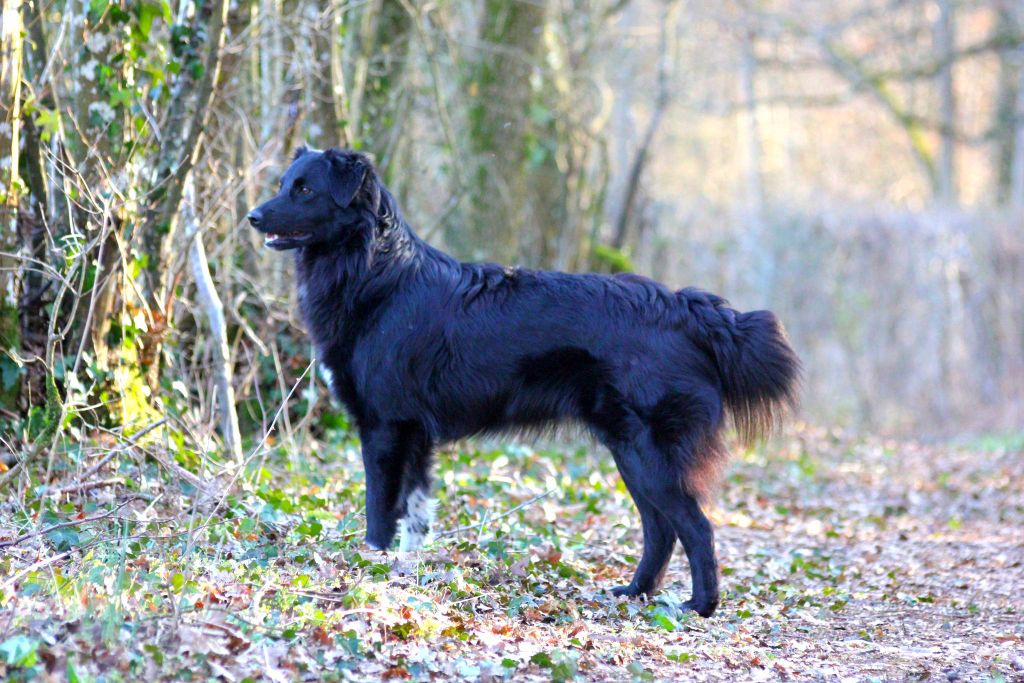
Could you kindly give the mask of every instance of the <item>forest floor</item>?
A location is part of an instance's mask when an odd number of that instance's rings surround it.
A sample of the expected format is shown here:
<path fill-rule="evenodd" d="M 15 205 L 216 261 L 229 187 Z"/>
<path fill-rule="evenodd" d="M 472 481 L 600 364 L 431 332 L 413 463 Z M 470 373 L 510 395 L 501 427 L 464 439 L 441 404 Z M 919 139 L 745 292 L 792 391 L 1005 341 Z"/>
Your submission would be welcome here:
<path fill-rule="evenodd" d="M 0 507 L 0 678 L 55 680 L 535 680 L 1024 680 L 1024 438 L 1018 435 L 943 446 L 864 439 L 802 427 L 767 447 L 735 456 L 712 509 L 722 570 L 723 602 L 711 619 L 675 611 L 690 589 L 686 560 L 678 551 L 661 596 L 650 603 L 614 598 L 605 589 L 628 581 L 642 544 L 637 516 L 607 456 L 592 447 L 463 446 L 438 455 L 438 538 L 429 550 L 414 554 L 370 553 L 361 544 L 362 475 L 356 445 L 342 437 L 296 449 L 270 449 L 231 477 L 199 456 L 154 443 L 128 449 L 79 481 L 111 446 L 80 449 L 74 471 L 55 470 L 56 486 L 6 493 Z"/>

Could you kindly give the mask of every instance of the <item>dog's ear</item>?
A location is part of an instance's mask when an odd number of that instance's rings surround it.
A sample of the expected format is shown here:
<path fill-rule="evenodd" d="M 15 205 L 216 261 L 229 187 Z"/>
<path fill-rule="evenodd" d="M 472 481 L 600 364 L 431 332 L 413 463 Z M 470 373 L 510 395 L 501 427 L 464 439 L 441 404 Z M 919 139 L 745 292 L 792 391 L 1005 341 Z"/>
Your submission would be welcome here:
<path fill-rule="evenodd" d="M 334 150 L 329 150 L 324 153 L 330 168 L 330 192 L 333 200 L 339 207 L 348 207 L 352 202 L 362 186 L 371 169 L 369 165 L 363 158 L 342 156 Z"/>
<path fill-rule="evenodd" d="M 295 151 L 293 155 L 293 162 L 305 155 L 313 151 L 305 144 L 301 144 Z"/>

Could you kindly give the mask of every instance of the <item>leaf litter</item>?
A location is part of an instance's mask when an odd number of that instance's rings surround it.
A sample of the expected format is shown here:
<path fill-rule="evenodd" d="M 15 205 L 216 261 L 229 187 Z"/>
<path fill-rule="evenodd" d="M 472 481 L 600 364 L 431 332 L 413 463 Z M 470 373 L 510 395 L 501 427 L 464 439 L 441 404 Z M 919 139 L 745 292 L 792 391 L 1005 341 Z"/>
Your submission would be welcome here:
<path fill-rule="evenodd" d="M 782 440 L 734 457 L 711 511 L 722 569 L 723 602 L 708 621 L 677 609 L 690 590 L 685 557 L 677 550 L 661 595 L 649 602 L 613 598 L 606 589 L 629 580 L 642 546 L 638 518 L 609 457 L 590 446 L 462 445 L 438 456 L 438 539 L 420 553 L 377 553 L 361 545 L 362 478 L 357 447 L 342 434 L 333 455 L 298 463 L 281 447 L 212 501 L 211 488 L 179 479 L 156 458 L 110 458 L 94 473 L 113 485 L 83 488 L 50 481 L 45 495 L 0 503 L 0 676 L 13 680 L 536 680 L 696 680 L 700 681 L 777 680 L 1024 680 L 1024 458 L 1019 439 L 955 445 L 884 440 L 800 426 Z"/>

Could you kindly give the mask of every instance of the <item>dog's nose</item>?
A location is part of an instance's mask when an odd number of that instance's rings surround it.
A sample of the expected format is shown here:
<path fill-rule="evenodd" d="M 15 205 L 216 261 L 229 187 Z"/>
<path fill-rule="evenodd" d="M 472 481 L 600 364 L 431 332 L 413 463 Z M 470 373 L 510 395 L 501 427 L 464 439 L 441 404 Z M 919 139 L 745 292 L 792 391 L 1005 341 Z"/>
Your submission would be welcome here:
<path fill-rule="evenodd" d="M 259 223 L 262 218 L 262 213 L 257 209 L 253 209 L 255 210 L 250 211 L 247 216 L 248 220 L 253 227 L 258 227 Z"/>

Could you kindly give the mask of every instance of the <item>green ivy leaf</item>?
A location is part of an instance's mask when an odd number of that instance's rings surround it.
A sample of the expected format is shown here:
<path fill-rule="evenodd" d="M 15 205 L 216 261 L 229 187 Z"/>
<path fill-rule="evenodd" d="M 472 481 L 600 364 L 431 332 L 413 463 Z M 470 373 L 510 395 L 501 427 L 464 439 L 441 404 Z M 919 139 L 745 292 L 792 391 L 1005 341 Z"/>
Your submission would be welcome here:
<path fill-rule="evenodd" d="M 655 625 L 667 631 L 671 632 L 677 630 L 681 624 L 664 608 L 658 606 L 650 616 L 651 622 Z"/>
<path fill-rule="evenodd" d="M 23 635 L 17 635 L 0 644 L 0 657 L 8 666 L 21 667 L 25 668 L 34 666 L 37 661 L 37 652 L 40 642 Z"/>
<path fill-rule="evenodd" d="M 139 14 L 139 32 L 144 40 L 148 40 L 154 20 L 159 16 L 164 16 L 163 7 L 158 3 L 145 2 L 140 5 L 138 10 Z"/>
<path fill-rule="evenodd" d="M 552 659 L 549 653 L 541 651 L 536 653 L 530 658 L 530 662 L 544 668 L 551 668 L 553 664 Z"/>
<path fill-rule="evenodd" d="M 106 10 L 109 4 L 109 0 L 91 0 L 89 4 L 89 19 L 91 23 L 96 23 Z"/>
<path fill-rule="evenodd" d="M 315 518 L 311 517 L 307 517 L 305 521 L 300 524 L 296 529 L 299 534 L 306 537 L 313 538 L 319 537 L 323 529 L 323 524 Z"/>
<path fill-rule="evenodd" d="M 79 531 L 73 527 L 65 527 L 63 528 L 54 530 L 47 533 L 47 537 L 58 551 L 66 551 L 81 544 L 81 537 Z"/>
<path fill-rule="evenodd" d="M 8 391 L 17 386 L 21 372 L 21 366 L 5 354 L 0 357 L 0 384 L 4 391 Z"/>

